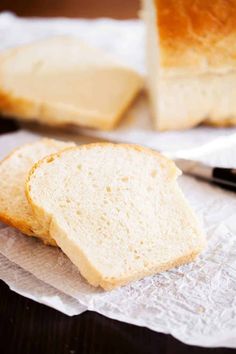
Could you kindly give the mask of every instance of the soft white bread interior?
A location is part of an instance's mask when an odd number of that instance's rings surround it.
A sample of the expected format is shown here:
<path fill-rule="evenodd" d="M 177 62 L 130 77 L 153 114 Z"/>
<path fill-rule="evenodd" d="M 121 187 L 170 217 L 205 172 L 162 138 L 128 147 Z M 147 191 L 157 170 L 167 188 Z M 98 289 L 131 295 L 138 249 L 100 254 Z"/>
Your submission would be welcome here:
<path fill-rule="evenodd" d="M 203 122 L 221 126 L 236 125 L 236 1 L 192 0 L 188 1 L 182 0 L 177 1 L 173 0 L 168 1 L 162 0 L 143 0 L 143 17 L 146 23 L 147 41 L 148 86 L 154 124 L 157 130 L 171 130 L 191 128 Z"/>
<path fill-rule="evenodd" d="M 193 260 L 204 248 L 205 240 L 194 214 L 185 199 L 176 182 L 176 178 L 179 173 L 173 162 L 150 150 L 135 146 L 103 143 L 86 145 L 74 148 L 68 149 L 43 159 L 32 168 L 26 186 L 26 191 L 28 199 L 40 224 L 47 225 L 51 236 L 65 253 L 78 268 L 83 276 L 94 286 L 100 286 L 108 290 L 148 275 L 157 273 Z"/>
<path fill-rule="evenodd" d="M 104 129 L 110 129 L 114 127 L 124 112 L 140 90 L 143 83 L 142 78 L 134 71 L 119 64 L 101 51 L 87 46 L 77 39 L 68 37 L 55 37 L 21 47 L 9 50 L 3 54 L 3 59 L 0 66 L 0 110 L 3 114 L 30 120 L 35 120 L 50 125 L 62 125 L 69 124 Z"/>
<path fill-rule="evenodd" d="M 58 151 L 76 145 L 72 143 L 67 143 L 50 139 L 43 139 L 36 142 L 22 146 L 16 149 L 0 163 L 0 220 L 8 224 L 17 228 L 25 234 L 35 236 L 42 239 L 46 244 L 56 245 L 55 241 L 48 235 L 48 229 L 38 223 L 34 216 L 31 208 L 25 195 L 25 185 L 28 174 L 34 163 L 44 157 Z"/>

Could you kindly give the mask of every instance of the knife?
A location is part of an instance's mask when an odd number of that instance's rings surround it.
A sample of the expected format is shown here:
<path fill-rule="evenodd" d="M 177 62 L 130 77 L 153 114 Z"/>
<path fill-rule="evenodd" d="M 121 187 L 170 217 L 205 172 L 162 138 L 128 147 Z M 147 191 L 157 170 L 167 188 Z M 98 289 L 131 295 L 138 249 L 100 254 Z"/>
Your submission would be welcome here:
<path fill-rule="evenodd" d="M 236 169 L 232 168 L 213 167 L 202 163 L 197 161 L 190 160 L 184 159 L 174 159 L 176 164 L 183 173 L 209 182 L 219 186 L 219 187 L 236 192 Z"/>

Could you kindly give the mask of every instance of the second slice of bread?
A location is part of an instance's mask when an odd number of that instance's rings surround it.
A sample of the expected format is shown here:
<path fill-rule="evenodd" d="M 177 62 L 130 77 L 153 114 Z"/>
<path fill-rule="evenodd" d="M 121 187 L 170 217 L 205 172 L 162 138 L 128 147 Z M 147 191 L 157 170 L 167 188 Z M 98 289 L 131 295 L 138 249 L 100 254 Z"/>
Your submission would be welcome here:
<path fill-rule="evenodd" d="M 147 149 L 130 145 L 117 145 L 105 143 L 87 145 L 66 150 L 45 158 L 35 165 L 31 171 L 26 186 L 27 197 L 32 206 L 38 221 L 48 227 L 51 236 L 71 260 L 79 269 L 82 275 L 94 286 L 100 286 L 108 290 L 127 283 L 132 280 L 139 279 L 147 275 L 154 274 L 185 263 L 194 260 L 205 245 L 205 240 L 194 214 L 181 192 L 176 182 L 176 178 L 179 172 L 173 163 L 164 157 Z"/>
<path fill-rule="evenodd" d="M 58 151 L 75 145 L 76 144 L 63 142 L 51 139 L 44 139 L 25 145 L 15 150 L 0 163 L 0 220 L 8 224 L 17 228 L 24 233 L 28 235 L 32 235 L 42 239 L 46 244 L 56 245 L 55 241 L 48 235 L 48 230 L 43 224 L 39 224 L 33 215 L 32 210 L 25 195 L 25 184 L 27 176 L 33 164 L 42 158 Z"/>

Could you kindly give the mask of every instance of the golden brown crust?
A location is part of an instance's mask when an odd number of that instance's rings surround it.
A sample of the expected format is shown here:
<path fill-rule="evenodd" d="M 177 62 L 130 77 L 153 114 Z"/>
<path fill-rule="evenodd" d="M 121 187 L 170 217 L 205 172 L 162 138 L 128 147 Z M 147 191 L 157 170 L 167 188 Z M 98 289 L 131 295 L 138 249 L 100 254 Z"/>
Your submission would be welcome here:
<path fill-rule="evenodd" d="M 14 219 L 12 218 L 8 215 L 0 212 L 0 221 L 8 225 L 16 228 L 22 232 L 23 233 L 29 236 L 35 236 L 33 232 L 22 220 L 18 219 Z"/>
<path fill-rule="evenodd" d="M 232 117 L 230 118 L 225 118 L 221 120 L 215 120 L 210 118 L 203 121 L 203 124 L 206 125 L 213 126 L 217 128 L 232 127 L 236 125 L 236 117 Z"/>
<path fill-rule="evenodd" d="M 0 211 L 0 221 L 7 224 L 8 225 L 14 227 L 18 229 L 25 234 L 29 236 L 33 236 L 34 234 L 25 224 L 22 220 L 18 219 L 14 219 L 12 218 L 8 215 Z M 0 166 L 13 156 L 22 146 L 20 148 L 18 147 L 16 148 L 12 151 L 0 161 Z M 24 146 L 27 146 L 31 144 L 29 144 L 24 144 Z"/>
<path fill-rule="evenodd" d="M 23 119 L 26 119 L 29 114 L 34 109 L 32 103 L 26 99 L 21 98 L 17 98 L 11 95 L 7 92 L 0 90 L 0 109 L 1 113 L 7 116 L 8 115 L 16 117 L 26 117 Z"/>
<path fill-rule="evenodd" d="M 168 69 L 175 68 L 191 69 L 199 71 L 214 70 L 218 70 L 222 71 L 235 69 L 236 65 L 236 0 L 154 0 L 157 11 L 157 23 L 160 40 L 160 54 L 161 66 Z"/>
<path fill-rule="evenodd" d="M 52 246 L 57 246 L 56 242 L 51 238 L 49 237 L 47 238 L 36 235 L 26 222 L 22 219 L 11 218 L 8 214 L 5 214 L 0 212 L 0 221 L 8 225 L 17 229 L 25 235 L 32 237 L 34 237 L 41 240 L 44 244 Z"/>

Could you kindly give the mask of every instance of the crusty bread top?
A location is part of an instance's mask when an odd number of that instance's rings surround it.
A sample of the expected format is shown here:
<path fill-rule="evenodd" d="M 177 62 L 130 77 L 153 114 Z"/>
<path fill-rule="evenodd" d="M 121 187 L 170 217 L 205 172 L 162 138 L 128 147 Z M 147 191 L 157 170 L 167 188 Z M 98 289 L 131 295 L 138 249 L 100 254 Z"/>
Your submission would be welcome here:
<path fill-rule="evenodd" d="M 193 71 L 198 72 L 212 71 L 223 72 L 232 70 L 236 68 L 236 0 L 150 0 L 155 2 L 157 13 L 157 24 L 160 42 L 160 63 L 162 68 L 169 69 L 168 72 L 175 74 L 179 72 Z"/>

